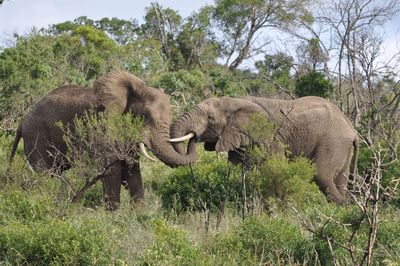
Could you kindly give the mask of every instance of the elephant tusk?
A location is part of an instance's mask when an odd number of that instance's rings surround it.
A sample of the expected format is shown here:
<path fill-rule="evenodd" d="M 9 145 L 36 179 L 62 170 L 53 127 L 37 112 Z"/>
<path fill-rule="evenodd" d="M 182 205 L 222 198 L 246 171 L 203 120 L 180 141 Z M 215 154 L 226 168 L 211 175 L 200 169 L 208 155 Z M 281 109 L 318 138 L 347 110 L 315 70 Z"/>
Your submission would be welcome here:
<path fill-rule="evenodd" d="M 191 139 L 193 137 L 194 137 L 195 134 L 192 132 L 182 137 L 171 139 L 168 141 L 173 142 L 182 142 L 186 140 Z"/>
<path fill-rule="evenodd" d="M 141 152 L 144 157 L 152 161 L 156 162 L 157 160 L 153 158 L 149 155 L 148 154 L 146 151 L 145 147 L 143 143 L 139 143 L 140 152 Z"/>

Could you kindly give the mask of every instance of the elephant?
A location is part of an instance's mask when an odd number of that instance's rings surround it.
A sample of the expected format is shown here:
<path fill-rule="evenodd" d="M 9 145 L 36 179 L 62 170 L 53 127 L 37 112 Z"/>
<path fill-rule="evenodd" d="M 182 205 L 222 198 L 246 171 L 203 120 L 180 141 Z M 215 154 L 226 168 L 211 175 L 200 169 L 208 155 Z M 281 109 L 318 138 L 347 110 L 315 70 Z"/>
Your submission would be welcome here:
<path fill-rule="evenodd" d="M 243 125 L 247 125 L 252 115 L 258 113 L 265 116 L 266 120 L 277 125 L 276 134 L 276 139 L 285 144 L 292 156 L 305 156 L 314 162 L 316 167 L 316 173 L 314 180 L 325 195 L 327 199 L 341 205 L 346 204 L 346 194 L 351 161 L 354 154 L 354 172 L 356 168 L 359 145 L 358 134 L 347 117 L 335 105 L 320 97 L 310 96 L 289 100 L 270 99 L 261 97 L 248 96 L 238 98 L 222 97 L 208 99 L 198 104 L 189 111 L 180 116 L 171 126 L 170 133 L 174 147 L 181 154 L 185 154 L 184 140 L 189 139 L 204 143 L 205 150 L 214 150 L 218 152 L 228 152 L 228 160 L 235 163 L 244 161 L 239 155 L 241 149 L 251 144 L 251 132 L 247 132 Z"/>
<path fill-rule="evenodd" d="M 73 124 L 73 120 L 76 116 L 81 117 L 87 110 L 94 110 L 94 112 L 106 112 L 110 110 L 116 110 L 120 114 L 130 113 L 134 116 L 141 116 L 144 122 L 143 143 L 137 143 L 143 155 L 152 159 L 144 149 L 144 145 L 150 148 L 157 157 L 167 165 L 173 167 L 194 162 L 197 157 L 195 152 L 183 155 L 176 152 L 169 141 L 169 130 L 172 117 L 169 98 L 162 90 L 150 87 L 137 77 L 125 71 L 114 71 L 102 76 L 94 82 L 93 88 L 85 88 L 73 85 L 62 86 L 53 90 L 36 103 L 33 108 L 22 120 L 17 130 L 10 156 L 10 163 L 15 153 L 21 137 L 24 141 L 24 152 L 30 165 L 35 170 L 52 170 L 61 173 L 71 167 L 64 158 L 67 151 L 66 143 L 63 138 L 63 131 L 55 124 L 60 121 L 64 124 Z M 129 189 L 130 195 L 133 201 L 141 201 L 144 196 L 144 192 L 139 162 L 137 161 L 132 165 L 128 165 L 125 161 L 115 160 L 102 177 L 104 194 L 107 209 L 115 211 L 120 201 L 120 195 L 121 183 Z M 138 153 L 131 156 L 139 157 Z"/>

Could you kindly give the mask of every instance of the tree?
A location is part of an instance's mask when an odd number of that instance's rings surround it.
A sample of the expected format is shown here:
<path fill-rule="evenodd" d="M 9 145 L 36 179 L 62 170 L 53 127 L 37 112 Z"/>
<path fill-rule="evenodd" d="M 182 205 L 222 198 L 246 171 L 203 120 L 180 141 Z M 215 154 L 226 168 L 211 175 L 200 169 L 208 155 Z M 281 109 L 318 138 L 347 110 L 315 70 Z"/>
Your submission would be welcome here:
<path fill-rule="evenodd" d="M 184 59 L 184 66 L 188 68 L 202 67 L 206 64 L 214 64 L 218 54 L 217 49 L 217 44 L 212 33 L 210 17 L 212 10 L 211 6 L 204 7 L 198 12 L 189 17 L 183 25 L 182 29 L 177 37 L 178 47 Z"/>
<path fill-rule="evenodd" d="M 326 26 L 332 31 L 333 43 L 337 45 L 332 48 L 337 52 L 337 87 L 336 96 L 339 102 L 340 109 L 344 110 L 346 93 L 344 90 L 344 80 L 348 81 L 350 85 L 350 90 L 348 95 L 351 95 L 353 99 L 353 104 L 347 104 L 347 114 L 353 113 L 353 120 L 358 127 L 361 118 L 360 101 L 360 92 L 362 85 L 359 79 L 359 65 L 357 61 L 358 54 L 357 43 L 360 38 L 367 29 L 376 32 L 377 28 L 381 27 L 384 23 L 395 15 L 399 11 L 400 3 L 395 0 L 374 1 L 368 0 L 333 0 L 325 3 L 321 9 L 321 14 L 316 15 L 316 21 L 321 24 Z M 353 107 L 353 111 L 349 110 Z"/>
<path fill-rule="evenodd" d="M 295 91 L 296 95 L 300 97 L 309 96 L 317 96 L 325 98 L 328 98 L 333 90 L 333 86 L 323 73 L 313 70 L 301 77 L 296 80 L 296 84 Z"/>
<path fill-rule="evenodd" d="M 180 31 L 181 26 L 182 22 L 182 18 L 177 11 L 169 8 L 164 8 L 157 3 L 153 3 L 150 7 L 146 9 L 145 22 L 142 26 L 142 31 L 145 38 L 150 39 L 155 39 L 161 43 L 161 50 L 167 61 L 172 62 L 172 66 L 178 65 L 183 58 L 177 50 L 176 39 Z"/>
<path fill-rule="evenodd" d="M 255 0 L 217 0 L 214 13 L 214 17 L 217 27 L 220 28 L 222 41 L 220 43 L 226 57 L 226 61 L 225 65 L 232 69 L 236 69 L 245 60 L 260 53 L 268 43 L 265 39 L 259 43 L 260 30 L 261 31 L 267 28 L 280 29 L 286 24 L 293 22 L 296 17 L 301 16 L 307 16 L 308 13 L 305 7 L 309 0 L 290 1 L 282 0 L 277 1 Z"/>
<path fill-rule="evenodd" d="M 293 90 L 293 79 L 290 72 L 293 68 L 294 58 L 287 54 L 280 52 L 270 55 L 269 54 L 265 55 L 263 61 L 257 61 L 255 64 L 260 76 L 273 84 L 279 91 L 287 94 L 293 98 L 290 92 Z"/>

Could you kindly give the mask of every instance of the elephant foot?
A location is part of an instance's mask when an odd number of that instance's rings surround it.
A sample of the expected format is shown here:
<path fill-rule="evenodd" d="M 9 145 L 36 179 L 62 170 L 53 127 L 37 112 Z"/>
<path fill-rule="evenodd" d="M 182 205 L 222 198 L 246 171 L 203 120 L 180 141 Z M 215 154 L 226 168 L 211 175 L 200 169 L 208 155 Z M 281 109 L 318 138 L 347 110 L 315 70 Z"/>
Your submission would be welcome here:
<path fill-rule="evenodd" d="M 346 206 L 348 204 L 347 199 L 345 196 L 339 195 L 341 196 L 337 195 L 336 196 L 330 195 L 328 193 L 327 200 L 330 202 L 332 202 L 338 205 L 342 206 Z"/>
<path fill-rule="evenodd" d="M 107 211 L 111 211 L 113 212 L 117 210 L 120 204 L 121 203 L 113 201 L 109 201 L 105 203 L 106 205 L 106 209 Z"/>

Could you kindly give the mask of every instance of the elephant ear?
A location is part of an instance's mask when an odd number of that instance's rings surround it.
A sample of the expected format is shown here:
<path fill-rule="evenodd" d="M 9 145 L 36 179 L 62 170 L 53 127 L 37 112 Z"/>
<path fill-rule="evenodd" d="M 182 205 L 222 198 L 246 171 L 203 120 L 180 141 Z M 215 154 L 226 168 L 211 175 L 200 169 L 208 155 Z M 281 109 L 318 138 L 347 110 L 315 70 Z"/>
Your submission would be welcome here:
<path fill-rule="evenodd" d="M 238 148 L 242 146 L 246 146 L 249 145 L 250 141 L 249 137 L 246 135 L 244 133 L 241 129 L 234 127 L 226 127 L 215 146 L 215 151 L 220 152 L 230 151 Z"/>
<path fill-rule="evenodd" d="M 238 99 L 233 99 L 239 103 L 235 109 L 236 110 L 229 110 L 225 113 L 230 114 L 227 118 L 227 124 L 219 138 L 215 146 L 215 150 L 218 152 L 230 151 L 246 146 L 250 145 L 251 139 L 249 133 L 246 128 L 250 121 L 252 115 L 259 113 L 265 114 L 264 110 L 256 104 L 246 100 Z"/>
<path fill-rule="evenodd" d="M 122 113 L 126 112 L 130 99 L 139 93 L 145 85 L 144 82 L 135 76 L 127 72 L 123 71 L 116 71 L 105 75 L 96 80 L 93 87 L 97 97 L 98 105 L 103 106 L 107 110 L 115 109 L 119 112 Z"/>

